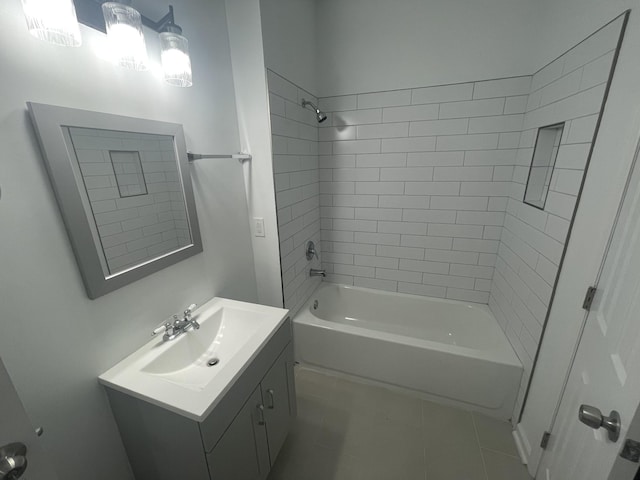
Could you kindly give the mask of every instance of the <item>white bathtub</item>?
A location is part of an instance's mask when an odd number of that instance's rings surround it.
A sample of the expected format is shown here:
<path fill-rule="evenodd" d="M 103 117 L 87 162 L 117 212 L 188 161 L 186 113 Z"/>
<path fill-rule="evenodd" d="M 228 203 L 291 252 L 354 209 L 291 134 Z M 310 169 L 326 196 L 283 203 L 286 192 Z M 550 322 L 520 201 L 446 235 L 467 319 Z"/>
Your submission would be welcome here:
<path fill-rule="evenodd" d="M 510 418 L 515 402 L 522 373 L 522 366 L 496 320 L 486 306 L 456 301 L 387 292 L 326 283 L 320 285 L 307 303 L 294 319 L 294 340 L 297 361 L 421 392 L 426 397 L 457 404 L 506 420 Z"/>

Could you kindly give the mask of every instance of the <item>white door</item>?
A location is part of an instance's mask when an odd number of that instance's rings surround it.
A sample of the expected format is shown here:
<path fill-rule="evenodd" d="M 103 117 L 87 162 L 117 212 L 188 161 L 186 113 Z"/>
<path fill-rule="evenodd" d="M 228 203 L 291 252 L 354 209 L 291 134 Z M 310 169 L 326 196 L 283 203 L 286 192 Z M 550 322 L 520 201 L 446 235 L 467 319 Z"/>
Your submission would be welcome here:
<path fill-rule="evenodd" d="M 606 480 L 623 445 L 640 400 L 640 166 L 634 167 L 616 226 L 599 277 L 596 296 L 586 322 L 576 357 L 572 367 L 549 444 L 543 457 L 536 479 L 543 480 Z M 578 410 L 583 403 L 598 408 L 607 417 L 612 410 L 619 411 L 622 426 L 619 441 L 610 441 L 604 428 L 594 430 L 578 420 Z M 621 480 L 632 480 L 633 475 L 611 476 Z"/>
<path fill-rule="evenodd" d="M 5 476 L 9 479 L 20 478 L 20 480 L 58 480 L 57 476 L 46 458 L 34 429 L 29 420 L 26 413 L 2 361 L 0 359 L 0 480 Z M 12 460 L 5 461 L 7 450 L 14 450 L 3 448 L 10 444 L 23 444 L 26 448 L 26 469 L 20 477 L 15 477 L 10 470 L 10 465 L 16 466 L 22 461 L 19 457 L 22 452 L 19 447 L 15 449 Z"/>

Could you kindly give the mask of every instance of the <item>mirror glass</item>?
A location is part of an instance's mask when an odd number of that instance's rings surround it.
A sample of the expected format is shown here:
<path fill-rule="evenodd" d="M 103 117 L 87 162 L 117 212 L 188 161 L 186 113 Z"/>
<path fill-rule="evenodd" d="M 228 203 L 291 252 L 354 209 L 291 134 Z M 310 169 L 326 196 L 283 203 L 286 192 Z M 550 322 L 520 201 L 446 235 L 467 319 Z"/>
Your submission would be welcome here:
<path fill-rule="evenodd" d="M 78 164 L 80 174 L 95 224 L 105 275 L 113 275 L 192 243 L 187 220 L 186 208 L 177 160 L 174 151 L 173 138 L 169 136 L 75 127 L 66 127 Z"/>
<path fill-rule="evenodd" d="M 544 209 L 545 204 L 553 172 L 564 129 L 564 123 L 559 123 L 554 125 L 543 127 L 539 129 L 532 161 L 530 169 L 525 193 L 524 202 L 540 209 Z"/>
<path fill-rule="evenodd" d="M 202 251 L 200 235 L 182 125 L 40 104 L 30 103 L 29 108 L 44 156 L 45 162 L 89 297 L 96 298 Z"/>

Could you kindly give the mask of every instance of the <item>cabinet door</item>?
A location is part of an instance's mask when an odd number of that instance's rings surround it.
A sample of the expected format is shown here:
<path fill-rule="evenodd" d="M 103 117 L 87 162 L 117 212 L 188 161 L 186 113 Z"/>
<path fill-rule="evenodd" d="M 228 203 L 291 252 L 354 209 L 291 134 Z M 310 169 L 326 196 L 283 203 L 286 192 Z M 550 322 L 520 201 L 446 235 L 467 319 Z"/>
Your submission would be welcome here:
<path fill-rule="evenodd" d="M 292 420 L 295 416 L 295 392 L 293 388 L 293 369 L 291 349 L 287 347 L 270 369 L 261 383 L 262 395 L 264 401 L 269 449 L 271 464 L 275 463 L 276 458 L 287 436 Z"/>
<path fill-rule="evenodd" d="M 257 387 L 214 448 L 207 456 L 211 480 L 264 480 L 270 469 L 262 399 L 260 387 Z"/>

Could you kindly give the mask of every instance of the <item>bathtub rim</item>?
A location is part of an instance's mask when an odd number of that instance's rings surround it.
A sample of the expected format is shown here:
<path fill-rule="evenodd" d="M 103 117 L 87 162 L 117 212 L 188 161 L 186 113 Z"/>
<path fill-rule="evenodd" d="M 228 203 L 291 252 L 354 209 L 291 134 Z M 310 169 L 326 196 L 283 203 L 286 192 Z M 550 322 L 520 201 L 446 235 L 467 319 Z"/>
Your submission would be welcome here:
<path fill-rule="evenodd" d="M 322 281 L 292 319 L 292 323 L 330 330 L 339 331 L 352 335 L 364 336 L 370 338 L 383 341 L 387 341 L 397 344 L 434 350 L 444 353 L 454 353 L 469 358 L 478 359 L 492 363 L 524 368 L 523 365 L 495 317 L 487 305 L 435 297 L 431 297 L 395 292 L 382 291 L 368 288 Z M 460 305 L 467 305 L 481 310 L 488 314 L 493 321 L 497 332 L 500 336 L 500 349 L 483 350 L 428 340 L 414 338 L 404 335 L 386 332 L 324 320 L 314 315 L 311 310 L 316 292 L 325 285 L 352 290 L 357 290 L 378 295 L 392 296 L 401 298 L 422 299 Z"/>

